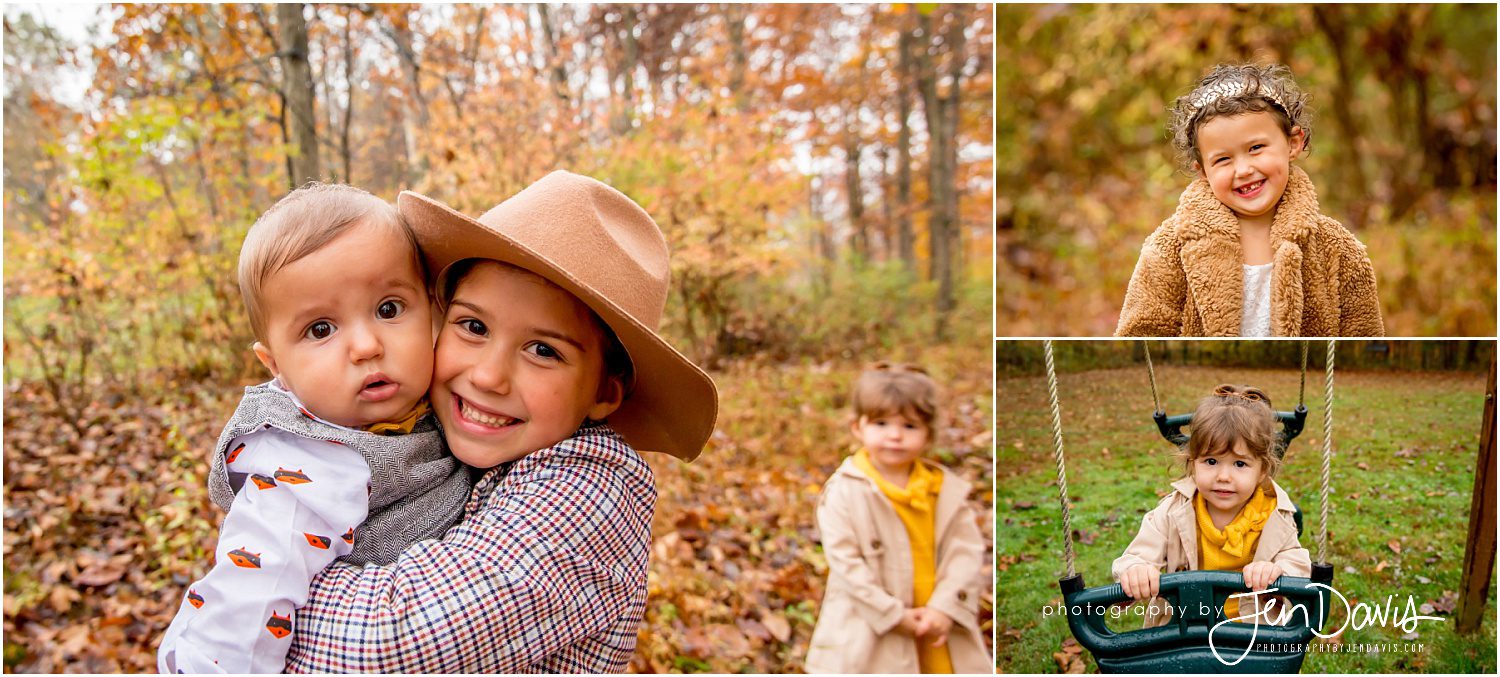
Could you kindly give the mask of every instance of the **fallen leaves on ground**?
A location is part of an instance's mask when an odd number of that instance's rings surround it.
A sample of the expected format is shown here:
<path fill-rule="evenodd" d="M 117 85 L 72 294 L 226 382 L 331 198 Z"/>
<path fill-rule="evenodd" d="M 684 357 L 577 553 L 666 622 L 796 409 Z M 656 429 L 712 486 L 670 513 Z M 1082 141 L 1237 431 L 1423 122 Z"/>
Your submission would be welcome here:
<path fill-rule="evenodd" d="M 1086 667 L 1082 648 L 1073 637 L 1069 637 L 1063 640 L 1060 651 L 1053 653 L 1053 657 L 1057 664 L 1059 672 L 1065 674 L 1081 674 L 1085 672 Z"/>

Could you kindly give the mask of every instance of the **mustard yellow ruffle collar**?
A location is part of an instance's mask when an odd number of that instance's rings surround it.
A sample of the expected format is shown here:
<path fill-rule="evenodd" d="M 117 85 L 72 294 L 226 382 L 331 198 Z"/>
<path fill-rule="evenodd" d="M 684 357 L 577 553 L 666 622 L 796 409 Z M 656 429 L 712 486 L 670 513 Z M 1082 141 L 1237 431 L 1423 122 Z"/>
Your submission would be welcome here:
<path fill-rule="evenodd" d="M 899 487 L 887 480 L 873 464 L 866 448 L 861 448 L 853 457 L 854 465 L 871 479 L 886 497 L 894 503 L 907 506 L 919 512 L 933 510 L 944 480 L 942 473 L 919 461 L 913 463 L 905 487 Z"/>
<path fill-rule="evenodd" d="M 1253 540 L 1252 535 L 1260 533 L 1278 505 L 1275 496 L 1267 496 L 1264 488 L 1257 488 L 1256 493 L 1242 508 L 1240 512 L 1226 527 L 1222 532 L 1216 528 L 1208 512 L 1202 492 L 1198 492 L 1194 499 L 1194 503 L 1198 529 L 1208 542 L 1219 548 L 1232 557 L 1243 557 L 1248 554 L 1248 548 Z"/>

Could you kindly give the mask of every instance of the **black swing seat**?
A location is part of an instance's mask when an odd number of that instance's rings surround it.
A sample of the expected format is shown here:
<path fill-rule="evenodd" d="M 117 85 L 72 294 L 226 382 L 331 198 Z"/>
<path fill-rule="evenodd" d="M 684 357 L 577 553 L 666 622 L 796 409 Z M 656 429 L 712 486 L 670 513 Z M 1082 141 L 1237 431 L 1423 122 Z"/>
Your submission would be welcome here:
<path fill-rule="evenodd" d="M 1239 572 L 1219 571 L 1193 571 L 1162 574 L 1159 594 L 1173 606 L 1173 614 L 1164 626 L 1115 633 L 1104 624 L 1111 605 L 1130 602 L 1119 583 L 1086 589 L 1080 574 L 1060 581 L 1071 631 L 1079 643 L 1092 654 L 1103 673 L 1299 673 L 1306 647 L 1326 621 L 1330 605 L 1329 591 L 1311 587 L 1313 583 L 1331 584 L 1333 573 L 1331 565 L 1313 564 L 1313 578 L 1281 577 L 1271 586 L 1292 605 L 1301 604 L 1307 613 L 1292 612 L 1285 627 L 1243 622 L 1228 623 L 1213 630 L 1213 650 L 1209 645 L 1209 631 L 1225 619 L 1221 606 L 1229 594 L 1248 591 Z M 1279 606 L 1271 614 L 1274 619 L 1283 607 Z"/>

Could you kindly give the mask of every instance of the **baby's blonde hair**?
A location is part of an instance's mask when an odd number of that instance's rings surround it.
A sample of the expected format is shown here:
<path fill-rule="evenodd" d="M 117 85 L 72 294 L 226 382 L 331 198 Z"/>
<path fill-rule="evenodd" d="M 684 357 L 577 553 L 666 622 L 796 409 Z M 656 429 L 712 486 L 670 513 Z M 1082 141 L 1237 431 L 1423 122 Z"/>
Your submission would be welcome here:
<path fill-rule="evenodd" d="M 937 419 L 937 385 L 922 368 L 914 365 L 881 361 L 871 365 L 856 379 L 851 399 L 855 419 L 899 415 L 909 417 L 919 421 L 931 432 L 935 432 Z"/>
<path fill-rule="evenodd" d="M 238 269 L 238 283 L 256 340 L 265 341 L 267 316 L 262 290 L 271 276 L 285 267 L 317 251 L 357 224 L 368 222 L 396 229 L 408 243 L 425 288 L 425 268 L 414 234 L 394 206 L 363 190 L 347 185 L 312 182 L 289 193 L 259 217 L 246 234 L 240 254 Z"/>
<path fill-rule="evenodd" d="M 1269 397 L 1258 388 L 1223 384 L 1216 387 L 1213 394 L 1201 400 L 1193 416 L 1189 442 L 1180 449 L 1178 456 L 1187 475 L 1192 474 L 1192 463 L 1203 456 L 1226 451 L 1233 451 L 1237 442 L 1243 441 L 1247 452 L 1262 463 L 1266 478 L 1274 478 L 1282 464 L 1277 452 L 1276 417 Z"/>

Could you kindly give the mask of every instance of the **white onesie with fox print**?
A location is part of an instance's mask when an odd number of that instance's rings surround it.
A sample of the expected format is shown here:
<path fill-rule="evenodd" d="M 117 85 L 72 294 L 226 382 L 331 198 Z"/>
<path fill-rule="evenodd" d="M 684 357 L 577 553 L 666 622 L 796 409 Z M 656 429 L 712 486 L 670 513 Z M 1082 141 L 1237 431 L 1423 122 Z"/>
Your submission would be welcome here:
<path fill-rule="evenodd" d="M 267 427 L 233 439 L 226 460 L 232 483 L 239 483 L 215 550 L 215 564 L 206 576 L 190 586 L 179 610 L 161 641 L 157 667 L 161 673 L 282 673 L 298 609 L 306 603 L 311 581 L 324 567 L 352 550 L 354 531 L 368 516 L 371 469 L 359 452 L 340 443 L 309 439 L 274 427 Z"/>

